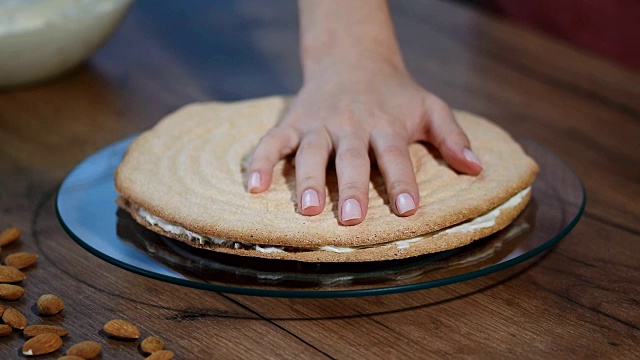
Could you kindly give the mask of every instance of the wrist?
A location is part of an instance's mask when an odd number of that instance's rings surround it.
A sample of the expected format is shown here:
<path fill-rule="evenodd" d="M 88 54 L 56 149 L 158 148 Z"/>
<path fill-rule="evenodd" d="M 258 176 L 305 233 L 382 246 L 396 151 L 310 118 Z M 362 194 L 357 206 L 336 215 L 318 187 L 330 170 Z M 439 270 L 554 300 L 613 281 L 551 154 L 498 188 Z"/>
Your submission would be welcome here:
<path fill-rule="evenodd" d="M 347 68 L 357 70 L 368 64 L 388 64 L 400 69 L 404 69 L 403 61 L 397 43 L 386 0 L 324 0 L 320 1 L 310 0 L 300 0 L 300 23 L 301 27 L 300 56 L 305 76 L 328 69 Z"/>
<path fill-rule="evenodd" d="M 340 73 L 354 75 L 359 73 L 368 74 L 375 73 L 384 69 L 389 69 L 406 74 L 406 69 L 400 53 L 396 47 L 382 46 L 371 46 L 374 44 L 369 44 L 370 46 L 365 46 L 343 47 L 339 45 L 332 45 L 322 48 L 318 48 L 314 47 L 301 49 L 302 53 L 301 57 L 303 72 L 305 80 L 310 78 L 326 76 L 328 74 L 333 74 Z"/>

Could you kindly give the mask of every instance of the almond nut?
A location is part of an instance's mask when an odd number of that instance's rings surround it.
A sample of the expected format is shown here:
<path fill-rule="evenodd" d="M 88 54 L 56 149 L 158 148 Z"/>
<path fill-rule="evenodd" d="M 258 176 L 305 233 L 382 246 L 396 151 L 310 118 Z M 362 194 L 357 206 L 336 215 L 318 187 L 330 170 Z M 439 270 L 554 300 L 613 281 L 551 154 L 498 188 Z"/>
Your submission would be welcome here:
<path fill-rule="evenodd" d="M 149 360 L 170 360 L 174 358 L 174 354 L 172 351 L 168 350 L 161 350 L 153 353 L 144 359 Z"/>
<path fill-rule="evenodd" d="M 54 334 L 48 333 L 40 334 L 26 341 L 22 348 L 23 355 L 34 356 L 50 353 L 57 350 L 61 347 L 63 343 L 61 338 Z"/>
<path fill-rule="evenodd" d="M 119 319 L 115 319 L 108 322 L 104 325 L 103 329 L 108 335 L 119 338 L 126 339 L 138 339 L 140 336 L 140 332 L 137 327 L 128 322 L 124 320 Z"/>
<path fill-rule="evenodd" d="M 72 355 L 66 355 L 56 359 L 59 360 L 86 360 L 83 358 L 78 356 Z"/>
<path fill-rule="evenodd" d="M 26 279 L 26 275 L 16 268 L 11 266 L 0 266 L 0 283 L 16 283 L 22 281 Z"/>
<path fill-rule="evenodd" d="M 60 298 L 55 295 L 51 294 L 47 294 L 40 296 L 37 302 L 37 306 L 38 312 L 42 315 L 54 315 L 58 313 L 64 309 L 64 303 Z"/>
<path fill-rule="evenodd" d="M 17 300 L 23 296 L 25 292 L 24 288 L 16 285 L 6 284 L 0 284 L 0 299 L 5 300 L 13 301 Z"/>
<path fill-rule="evenodd" d="M 4 323 L 10 326 L 15 329 L 24 329 L 27 325 L 27 321 L 25 317 L 18 311 L 12 308 L 7 308 L 3 314 L 2 319 Z"/>
<path fill-rule="evenodd" d="M 143 353 L 146 354 L 150 354 L 157 351 L 162 350 L 163 350 L 164 346 L 164 342 L 160 339 L 154 336 L 149 336 L 142 341 L 140 346 Z"/>
<path fill-rule="evenodd" d="M 18 269 L 23 269 L 30 266 L 34 264 L 38 258 L 37 254 L 26 252 L 19 252 L 8 255 L 5 259 L 5 265 L 12 266 Z"/>
<path fill-rule="evenodd" d="M 30 338 L 38 335 L 44 333 L 51 333 L 63 337 L 69 334 L 69 331 L 61 327 L 49 325 L 30 325 L 25 327 L 23 331 L 24 338 Z"/>
<path fill-rule="evenodd" d="M 4 324 L 0 324 L 0 337 L 4 337 L 10 335 L 12 332 L 12 328 L 8 325 Z"/>
<path fill-rule="evenodd" d="M 5 230 L 1 233 L 0 234 L 0 247 L 8 245 L 14 242 L 19 239 L 21 233 L 19 229 L 15 227 L 13 227 Z"/>
<path fill-rule="evenodd" d="M 0 317 L 2 316 L 7 308 L 4 304 L 0 304 Z"/>
<path fill-rule="evenodd" d="M 84 359 L 90 359 L 94 358 L 98 356 L 101 350 L 101 348 L 99 344 L 93 341 L 85 341 L 76 344 L 72 346 L 67 350 L 66 355 L 73 355 L 78 356 Z"/>

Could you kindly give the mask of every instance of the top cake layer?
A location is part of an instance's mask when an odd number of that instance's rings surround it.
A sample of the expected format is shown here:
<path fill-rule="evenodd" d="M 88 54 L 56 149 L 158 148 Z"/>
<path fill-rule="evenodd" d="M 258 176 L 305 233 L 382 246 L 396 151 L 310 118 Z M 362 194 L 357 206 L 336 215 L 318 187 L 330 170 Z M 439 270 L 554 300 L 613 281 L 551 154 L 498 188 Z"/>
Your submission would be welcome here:
<path fill-rule="evenodd" d="M 290 161 L 283 160 L 275 167 L 271 188 L 263 194 L 250 194 L 245 190 L 246 178 L 243 164 L 260 137 L 280 119 L 287 109 L 288 101 L 282 97 L 271 97 L 231 103 L 210 102 L 188 105 L 163 119 L 155 127 L 139 136 L 130 146 L 115 176 L 116 188 L 124 198 L 159 217 L 197 233 L 220 238 L 264 244 L 307 247 L 372 245 L 429 233 L 478 216 L 506 201 L 532 182 L 538 169 L 536 164 L 508 134 L 491 122 L 466 112 L 455 112 L 456 118 L 470 139 L 473 150 L 483 163 L 483 172 L 477 177 L 458 174 L 446 165 L 436 152 L 422 144 L 411 144 L 410 151 L 421 197 L 419 210 L 412 216 L 400 218 L 391 212 L 381 174 L 374 170 L 371 176 L 368 215 L 361 224 L 353 226 L 339 225 L 337 217 L 337 187 L 334 174 L 327 175 L 327 204 L 323 212 L 316 216 L 303 216 L 296 211 L 294 170 Z"/>

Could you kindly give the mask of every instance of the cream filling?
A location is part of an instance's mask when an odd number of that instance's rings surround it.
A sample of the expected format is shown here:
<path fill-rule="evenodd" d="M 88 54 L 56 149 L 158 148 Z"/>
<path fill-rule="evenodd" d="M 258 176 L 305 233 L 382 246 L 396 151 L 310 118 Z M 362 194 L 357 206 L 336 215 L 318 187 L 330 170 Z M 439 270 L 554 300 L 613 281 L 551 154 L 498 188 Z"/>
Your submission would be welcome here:
<path fill-rule="evenodd" d="M 437 236 L 447 233 L 470 232 L 478 229 L 491 227 L 495 225 L 497 219 L 502 211 L 516 206 L 522 202 L 526 195 L 530 192 L 531 188 L 527 187 L 502 204 L 485 214 L 446 229 L 426 234 L 411 238 L 373 245 L 354 247 L 323 246 L 314 248 L 305 248 L 289 246 L 280 246 L 264 245 L 221 239 L 196 233 L 151 214 L 146 210 L 142 208 L 138 208 L 137 213 L 142 217 L 150 224 L 158 227 L 167 232 L 178 235 L 185 235 L 192 241 L 196 240 L 201 244 L 206 244 L 210 243 L 238 249 L 251 249 L 265 253 L 271 253 L 291 251 L 324 251 L 338 253 L 346 253 L 358 250 L 358 249 L 391 245 L 395 245 L 399 249 L 406 249 L 416 242 L 422 241 L 430 237 Z"/>

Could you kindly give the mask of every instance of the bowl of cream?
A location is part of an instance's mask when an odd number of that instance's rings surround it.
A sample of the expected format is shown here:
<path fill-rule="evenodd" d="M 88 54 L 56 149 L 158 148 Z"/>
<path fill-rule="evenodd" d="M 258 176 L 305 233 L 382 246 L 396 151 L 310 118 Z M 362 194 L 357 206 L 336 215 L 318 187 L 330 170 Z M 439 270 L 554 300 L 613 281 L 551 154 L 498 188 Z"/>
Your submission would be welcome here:
<path fill-rule="evenodd" d="M 133 0 L 0 0 L 0 87 L 8 87 L 31 84 L 50 79 L 69 71 L 84 61 L 105 42 L 122 21 Z"/>

